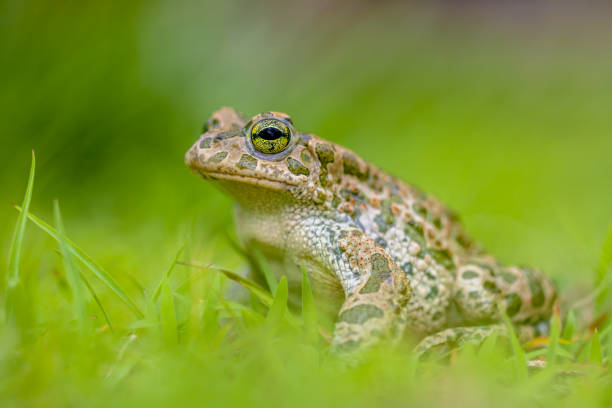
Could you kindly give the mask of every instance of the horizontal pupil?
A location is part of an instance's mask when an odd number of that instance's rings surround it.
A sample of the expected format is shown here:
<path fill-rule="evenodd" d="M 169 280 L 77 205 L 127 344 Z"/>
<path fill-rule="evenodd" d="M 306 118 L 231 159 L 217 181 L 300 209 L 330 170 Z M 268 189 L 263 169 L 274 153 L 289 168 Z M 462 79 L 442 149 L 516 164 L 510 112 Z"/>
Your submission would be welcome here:
<path fill-rule="evenodd" d="M 267 127 L 258 132 L 257 136 L 265 140 L 270 140 L 268 141 L 276 140 L 284 136 L 284 133 L 280 130 L 274 127 Z"/>

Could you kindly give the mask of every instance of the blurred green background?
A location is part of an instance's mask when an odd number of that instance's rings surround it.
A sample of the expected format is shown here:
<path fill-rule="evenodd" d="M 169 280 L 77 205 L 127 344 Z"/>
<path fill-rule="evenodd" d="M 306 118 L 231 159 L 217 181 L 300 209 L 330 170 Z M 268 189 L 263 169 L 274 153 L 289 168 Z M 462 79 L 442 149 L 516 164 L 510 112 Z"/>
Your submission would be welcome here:
<path fill-rule="evenodd" d="M 436 195 L 461 214 L 469 232 L 508 262 L 534 263 L 553 274 L 587 281 L 612 214 L 612 117 L 610 110 L 612 87 L 612 34 L 606 9 L 519 4 L 439 3 L 435 6 L 358 2 L 308 2 L 300 4 L 243 2 L 84 1 L 4 1 L 0 16 L 0 106 L 3 112 L 0 184 L 5 207 L 0 216 L 3 241 L 6 248 L 17 213 L 7 204 L 21 201 L 31 149 L 35 149 L 39 160 L 33 212 L 50 215 L 52 198 L 59 198 L 69 230 L 77 242 L 88 241 L 87 250 L 121 259 L 148 280 L 148 271 L 180 246 L 180 232 L 195 227 L 204 236 L 213 235 L 231 221 L 231 202 L 183 167 L 183 156 L 209 114 L 219 106 L 230 105 L 250 115 L 272 109 L 290 113 L 299 128 L 345 145 L 399 177 Z"/>
<path fill-rule="evenodd" d="M 0 3 L 0 157 L 1 169 L 0 259 L 4 264 L 17 213 L 9 204 L 22 201 L 32 149 L 37 153 L 37 175 L 31 212 L 51 221 L 53 197 L 59 199 L 69 236 L 129 287 L 128 274 L 149 288 L 157 282 L 180 246 L 188 242 L 187 257 L 239 269 L 244 263 L 229 246 L 222 233 L 231 229 L 231 201 L 183 167 L 183 153 L 197 138 L 202 124 L 213 110 L 228 104 L 250 115 L 271 109 L 288 112 L 300 130 L 314 133 L 352 149 L 371 162 L 439 197 L 461 215 L 469 233 L 506 262 L 536 264 L 554 277 L 570 298 L 590 288 L 602 243 L 612 220 L 612 31 L 610 10 L 604 3 L 581 7 L 578 3 L 442 2 L 433 3 L 309 1 L 304 3 L 236 1 L 84 1 L 5 0 Z M 51 241 L 29 225 L 23 262 L 30 278 L 53 286 L 58 260 Z M 40 308 L 55 307 L 58 301 L 41 299 Z"/>

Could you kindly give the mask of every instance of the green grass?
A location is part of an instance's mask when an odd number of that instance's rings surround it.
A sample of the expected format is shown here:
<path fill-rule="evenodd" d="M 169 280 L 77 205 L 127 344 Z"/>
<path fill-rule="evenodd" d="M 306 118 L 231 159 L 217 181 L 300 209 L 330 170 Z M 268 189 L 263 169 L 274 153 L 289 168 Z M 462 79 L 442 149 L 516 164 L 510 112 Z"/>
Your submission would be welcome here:
<path fill-rule="evenodd" d="M 0 264 L 0 341 L 0 406 L 7 406 L 277 406 L 609 406 L 612 401 L 610 364 L 612 329 L 606 314 L 612 307 L 612 181 L 611 55 L 608 12 L 557 14 L 539 22 L 536 12 L 520 24 L 501 11 L 490 15 L 445 8 L 341 4 L 336 7 L 294 6 L 255 7 L 251 2 L 198 3 L 93 1 L 84 3 L 9 0 L 0 4 L 0 120 L 1 161 Z M 327 354 L 331 324 L 316 312 L 305 275 L 302 313 L 287 309 L 286 280 L 276 281 L 256 250 L 244 253 L 234 245 L 231 200 L 185 169 L 182 157 L 211 111 L 226 104 L 251 114 L 270 109 L 290 112 L 297 127 L 350 147 L 366 159 L 440 197 L 460 214 L 469 233 L 505 262 L 536 264 L 557 281 L 561 295 L 560 311 L 553 316 L 551 336 L 523 349 L 501 337 L 489 339 L 479 348 L 467 346 L 442 358 L 416 359 L 407 343 L 371 351 L 358 367 L 348 368 Z M 260 269 L 271 291 L 239 276 L 250 265 Z M 232 291 L 251 296 L 248 304 L 233 302 Z M 527 366 L 533 359 L 547 359 L 546 368 Z M 36 186 L 29 156 L 36 149 Z"/>
<path fill-rule="evenodd" d="M 209 265 L 197 267 L 207 273 L 192 276 L 185 284 L 172 285 L 170 279 L 175 266 L 194 264 L 180 260 L 185 247 L 181 247 L 155 289 L 149 291 L 139 283 L 144 314 L 110 274 L 66 236 L 58 202 L 54 202 L 55 229 L 28 211 L 33 189 L 35 163 L 33 157 L 24 205 L 17 208 L 19 216 L 11 247 L 2 338 L 9 342 L 2 360 L 6 376 L 0 385 L 1 396 L 8 405 L 35 404 L 114 405 L 188 403 L 257 403 L 268 406 L 307 405 L 314 403 L 370 406 L 383 400 L 395 404 L 424 400 L 442 405 L 446 397 L 455 402 L 454 392 L 466 402 L 488 405 L 505 393 L 514 389 L 513 402 L 561 404 L 567 395 L 580 395 L 596 389 L 603 401 L 609 401 L 612 373 L 608 368 L 612 338 L 612 326 L 599 322 L 598 327 L 573 334 L 575 323 L 572 310 L 564 331 L 565 342 L 560 342 L 561 324 L 558 308 L 551 319 L 551 337 L 532 342 L 529 355 L 524 351 L 504 310 L 500 309 L 510 335 L 505 341 L 493 335 L 480 347 L 469 344 L 445 354 L 418 359 L 408 348 L 384 345 L 365 354 L 356 366 L 348 366 L 328 353 L 329 338 L 324 327 L 320 328 L 306 269 L 302 274 L 302 319 L 294 317 L 287 306 L 288 288 L 285 276 L 277 283 L 266 265 L 260 264 L 272 293 L 235 273 Z M 14 295 L 19 269 L 26 218 L 57 242 L 63 266 L 65 301 L 73 306 L 52 317 L 58 326 L 50 325 L 50 317 L 43 312 L 27 321 L 16 318 L 24 304 L 41 301 L 34 296 L 42 290 L 33 283 L 27 292 L 23 287 L 18 298 Z M 107 289 L 114 293 L 133 314 L 132 320 L 114 330 L 103 306 L 84 276 L 77 272 L 82 265 Z M 220 284 L 220 275 L 240 284 L 254 296 L 259 305 L 250 307 L 224 299 Z M 96 304 L 108 323 L 102 326 L 89 323 L 87 316 Z M 436 395 L 436 384 L 451 380 L 451 387 Z M 25 394 L 23 387 L 39 386 Z M 478 385 L 488 391 L 469 388 Z M 429 389 L 433 395 L 419 395 Z"/>

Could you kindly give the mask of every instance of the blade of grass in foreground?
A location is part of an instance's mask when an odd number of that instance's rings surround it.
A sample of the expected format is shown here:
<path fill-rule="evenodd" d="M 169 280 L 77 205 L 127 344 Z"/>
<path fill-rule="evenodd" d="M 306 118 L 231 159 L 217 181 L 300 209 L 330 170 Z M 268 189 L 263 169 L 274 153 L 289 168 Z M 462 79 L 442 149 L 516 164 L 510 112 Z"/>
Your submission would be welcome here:
<path fill-rule="evenodd" d="M 254 246 L 252 250 L 255 259 L 264 275 L 267 284 L 273 296 L 275 294 L 278 286 L 278 284 L 271 269 L 269 264 L 259 249 Z"/>
<path fill-rule="evenodd" d="M 25 214 L 28 212 L 31 201 L 35 175 L 35 155 L 33 150 L 29 176 L 22 207 L 26 210 L 19 214 L 16 226 L 10 246 L 8 263 L 5 304 L 6 317 L 6 321 L 16 323 L 21 327 L 21 323 L 26 323 L 28 318 L 28 312 L 29 308 L 19 271 L 19 267 L 27 219 Z"/>
<path fill-rule="evenodd" d="M 562 339 L 570 341 L 572 340 L 574 334 L 576 323 L 575 313 L 574 312 L 571 308 L 567 315 L 566 320 L 565 326 L 562 333 Z"/>
<path fill-rule="evenodd" d="M 236 282 L 248 290 L 252 294 L 255 296 L 268 308 L 272 307 L 274 300 L 273 296 L 265 289 L 254 282 L 239 275 L 231 271 L 221 268 L 215 266 L 199 264 L 200 263 L 189 261 L 178 261 L 177 263 L 182 265 L 204 269 L 209 269 L 223 274 L 230 279 Z M 291 314 L 289 310 L 285 311 L 284 316 L 291 325 L 295 328 L 299 327 L 299 321 Z"/>
<path fill-rule="evenodd" d="M 589 353 L 588 362 L 598 364 L 603 364 L 603 357 L 602 348 L 599 335 L 597 329 L 594 330 L 593 336 L 590 343 L 589 349 Z"/>
<path fill-rule="evenodd" d="M 302 271 L 302 316 L 304 323 L 304 327 L 308 340 L 314 343 L 318 339 L 317 328 L 317 319 L 312 290 L 304 264 L 302 263 L 301 267 Z"/>
<path fill-rule="evenodd" d="M 510 340 L 513 352 L 513 356 L 512 360 L 515 376 L 520 380 L 526 379 L 528 375 L 527 368 L 527 360 L 524 352 L 517 337 L 513 326 L 501 302 L 498 302 L 498 309 L 502 317 L 507 329 L 509 340 Z"/>
<path fill-rule="evenodd" d="M 94 300 L 103 314 L 104 318 L 108 325 L 110 330 L 114 332 L 114 328 L 113 325 L 100 300 L 95 292 L 93 288 L 89 283 L 83 274 L 82 275 L 82 272 L 80 276 L 84 284 L 92 296 Z"/>
<path fill-rule="evenodd" d="M 113 277 L 100 265 L 89 256 L 68 238 L 64 236 L 63 238 L 69 251 L 78 259 L 115 294 L 124 302 L 137 317 L 141 318 L 144 316 L 142 312 L 131 299 L 120 287 Z M 57 241 L 61 239 L 57 231 L 46 222 L 30 213 L 26 212 L 22 212 L 22 208 L 15 205 L 17 210 L 27 215 L 30 220 L 41 229 Z"/>
<path fill-rule="evenodd" d="M 607 304 L 610 288 L 610 276 L 608 276 L 608 271 L 612 263 L 612 222 L 609 226 L 604 242 L 600 251 L 597 267 L 595 268 L 596 280 L 597 284 L 607 283 L 601 292 L 597 294 L 596 303 L 600 310 Z"/>
<path fill-rule="evenodd" d="M 279 282 L 274 298 L 273 302 L 269 309 L 268 314 L 266 318 L 266 322 L 270 327 L 274 328 L 278 328 L 281 324 L 285 315 L 288 314 L 287 307 L 288 292 L 288 288 L 287 281 L 284 275 Z"/>
<path fill-rule="evenodd" d="M 63 238 L 65 235 L 65 231 L 62 219 L 58 201 L 54 199 L 54 220 L 58 233 L 58 242 L 61 254 L 63 259 L 66 276 L 73 295 L 73 310 L 79 326 L 80 332 L 85 333 L 88 329 L 88 324 L 85 295 L 83 289 L 83 285 L 81 281 L 79 272 L 77 270 L 72 257 Z"/>
<path fill-rule="evenodd" d="M 209 265 L 204 265 L 193 262 L 178 261 L 177 263 L 183 265 L 197 268 L 208 269 L 220 272 L 230 279 L 240 284 L 256 296 L 265 306 L 270 307 L 273 301 L 273 297 L 263 288 L 257 284 L 231 271 L 221 268 Z"/>
<path fill-rule="evenodd" d="M 153 301 L 156 301 L 159 296 L 162 286 L 164 283 L 164 281 L 167 281 L 171 274 L 178 261 L 179 258 L 183 251 L 184 251 L 185 245 L 183 245 L 178 251 L 173 261 L 168 270 L 158 285 L 153 294 Z"/>
<path fill-rule="evenodd" d="M 551 316 L 549 343 L 547 349 L 546 362 L 547 360 L 548 367 L 552 367 L 556 363 L 557 355 L 559 347 L 560 334 L 561 330 L 560 313 L 559 306 L 556 304 L 554 305 L 552 318 Z"/>
<path fill-rule="evenodd" d="M 160 319 L 161 333 L 164 344 L 168 347 L 174 347 L 178 342 L 178 337 L 176 316 L 175 307 L 172 291 L 167 279 L 163 279 L 161 283 Z"/>

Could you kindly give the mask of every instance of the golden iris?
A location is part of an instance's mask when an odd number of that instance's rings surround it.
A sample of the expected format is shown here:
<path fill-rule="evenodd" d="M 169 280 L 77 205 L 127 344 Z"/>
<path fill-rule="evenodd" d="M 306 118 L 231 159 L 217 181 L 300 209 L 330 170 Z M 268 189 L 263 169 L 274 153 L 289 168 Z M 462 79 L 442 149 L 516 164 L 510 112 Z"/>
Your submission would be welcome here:
<path fill-rule="evenodd" d="M 269 120 L 263 120 L 256 123 L 251 130 L 251 140 L 254 147 L 260 152 L 268 154 L 280 153 L 289 145 L 291 134 L 289 129 L 282 121 L 271 119 Z"/>

